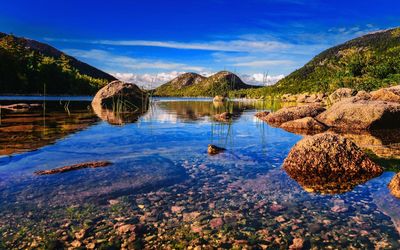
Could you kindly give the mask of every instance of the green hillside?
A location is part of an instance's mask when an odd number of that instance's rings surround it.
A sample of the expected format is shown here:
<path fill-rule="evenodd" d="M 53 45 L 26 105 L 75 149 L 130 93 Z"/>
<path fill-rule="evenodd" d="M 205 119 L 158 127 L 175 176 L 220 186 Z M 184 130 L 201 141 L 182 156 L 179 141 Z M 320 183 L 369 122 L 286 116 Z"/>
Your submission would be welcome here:
<path fill-rule="evenodd" d="M 48 45 L 33 40 L 0 33 L 0 94 L 64 94 L 78 95 L 93 94 L 101 87 L 110 81 L 116 78 L 74 58 L 65 54 L 58 50 Z"/>
<path fill-rule="evenodd" d="M 221 71 L 211 76 L 206 78 L 195 73 L 187 73 L 180 76 L 166 83 L 155 89 L 154 94 L 158 96 L 185 96 L 189 97 L 202 96 L 206 96 L 227 95 L 229 91 L 242 89 L 257 88 L 256 86 L 248 85 L 243 82 L 238 76 L 230 72 L 226 71 Z"/>
<path fill-rule="evenodd" d="M 400 28 L 371 33 L 349 41 L 343 44 L 333 47 L 322 52 L 301 68 L 295 71 L 272 86 L 249 91 L 247 90 L 232 92 L 231 95 L 245 95 L 249 97 L 259 97 L 263 96 L 290 93 L 294 94 L 308 92 L 330 92 L 342 87 L 348 87 L 360 90 L 365 90 L 370 91 L 381 87 L 398 84 L 400 83 Z"/>

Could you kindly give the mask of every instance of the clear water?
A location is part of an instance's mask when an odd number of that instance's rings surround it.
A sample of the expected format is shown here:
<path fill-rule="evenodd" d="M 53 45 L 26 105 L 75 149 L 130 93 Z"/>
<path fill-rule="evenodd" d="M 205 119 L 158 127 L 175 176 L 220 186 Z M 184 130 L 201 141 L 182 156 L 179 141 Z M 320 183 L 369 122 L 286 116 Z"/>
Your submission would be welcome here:
<path fill-rule="evenodd" d="M 228 248 L 240 248 L 248 246 L 255 249 L 276 248 L 288 248 L 296 238 L 302 240 L 303 248 L 367 248 L 398 249 L 400 245 L 400 201 L 390 195 L 387 185 L 395 172 L 387 171 L 381 176 L 358 186 L 348 193 L 328 195 L 307 192 L 280 168 L 291 147 L 303 137 L 272 127 L 254 117 L 256 110 L 277 108 L 268 103 L 238 101 L 220 106 L 207 99 L 158 98 L 152 101 L 151 109 L 132 124 L 129 119 L 113 125 L 97 117 L 90 108 L 87 100 L 73 101 L 65 108 L 66 99 L 47 102 L 46 108 L 17 114 L 1 113 L 0 137 L 6 138 L 0 141 L 0 205 L 0 248 L 49 248 L 66 247 L 77 244 L 83 247 L 110 248 L 187 248 L 191 246 L 206 246 Z M 56 175 L 38 176 L 35 171 L 97 160 L 113 162 L 109 167 L 73 171 Z M 361 135 L 360 143 L 396 156 L 396 144 L 391 142 L 369 145 L 370 139 L 377 135 Z M 232 112 L 238 115 L 230 124 L 213 121 L 212 116 L 224 111 Z M 207 155 L 207 144 L 213 144 L 228 149 L 224 153 L 214 156 Z M 120 228 L 125 225 L 135 225 L 135 230 L 125 232 Z"/>

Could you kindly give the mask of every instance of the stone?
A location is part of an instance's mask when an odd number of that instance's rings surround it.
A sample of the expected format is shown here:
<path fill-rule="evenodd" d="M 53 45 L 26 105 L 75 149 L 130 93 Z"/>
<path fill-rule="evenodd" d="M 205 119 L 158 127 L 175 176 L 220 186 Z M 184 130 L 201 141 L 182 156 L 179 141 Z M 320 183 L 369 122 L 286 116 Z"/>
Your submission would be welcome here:
<path fill-rule="evenodd" d="M 230 118 L 231 120 L 233 116 L 234 115 L 228 112 L 222 112 L 224 113 L 214 115 L 214 119 L 217 121 L 226 122 L 230 120 Z"/>
<path fill-rule="evenodd" d="M 171 208 L 171 212 L 176 213 L 181 213 L 184 209 L 184 207 L 182 206 L 172 206 Z"/>
<path fill-rule="evenodd" d="M 119 226 L 117 229 L 118 234 L 122 235 L 128 233 L 128 232 L 132 232 L 133 233 L 135 231 L 136 227 L 135 225 L 129 224 L 126 224 Z"/>
<path fill-rule="evenodd" d="M 323 131 L 327 129 L 327 126 L 326 126 L 320 122 L 311 117 L 306 117 L 304 118 L 303 118 L 283 123 L 280 127 L 286 130 L 292 130 L 297 131 L 295 130 L 314 131 Z"/>
<path fill-rule="evenodd" d="M 142 110 L 146 110 L 148 105 L 149 99 L 147 93 L 141 90 L 137 85 L 116 80 L 111 82 L 104 87 L 99 90 L 96 94 L 92 101 L 92 107 L 99 107 L 107 109 L 116 110 L 138 112 Z"/>
<path fill-rule="evenodd" d="M 331 193 L 341 193 L 351 190 L 355 186 L 381 174 L 383 170 L 380 166 L 373 162 L 361 149 L 348 139 L 332 133 L 323 133 L 312 136 L 308 136 L 299 141 L 291 150 L 284 162 L 283 167 L 287 173 L 308 191 L 312 192 Z"/>
<path fill-rule="evenodd" d="M 223 226 L 224 222 L 222 218 L 218 217 L 219 218 L 215 218 L 211 220 L 210 221 L 210 227 L 213 228 L 219 228 Z"/>
<path fill-rule="evenodd" d="M 78 240 L 74 240 L 71 244 L 71 246 L 77 248 L 81 247 L 82 243 Z"/>
<path fill-rule="evenodd" d="M 353 89 L 349 88 L 339 88 L 329 95 L 328 99 L 331 105 L 332 104 L 333 104 L 347 98 L 349 98 L 356 95 L 357 93 L 357 91 Z"/>
<path fill-rule="evenodd" d="M 299 250 L 303 249 L 304 242 L 303 239 L 299 238 L 294 238 L 292 243 L 293 244 L 289 246 L 289 249 L 294 250 Z"/>
<path fill-rule="evenodd" d="M 209 144 L 208 147 L 207 151 L 209 155 L 215 155 L 225 151 L 227 149 L 219 147 L 211 144 Z"/>
<path fill-rule="evenodd" d="M 392 179 L 388 185 L 388 187 L 392 195 L 400 199 L 400 173 L 397 173 Z"/>
<path fill-rule="evenodd" d="M 261 118 L 263 120 L 270 124 L 275 126 L 279 126 L 283 123 L 307 117 L 314 117 L 318 115 L 326 110 L 325 108 L 319 105 L 313 104 L 309 104 L 311 105 L 307 105 L 285 108 L 283 108 L 277 111 L 266 116 Z"/>
<path fill-rule="evenodd" d="M 348 98 L 348 99 L 338 102 L 333 105 L 326 111 L 317 116 L 316 120 L 328 126 L 347 131 L 352 130 L 370 130 L 377 129 L 400 128 L 400 104 L 375 100 L 360 100 L 356 98 Z"/>
<path fill-rule="evenodd" d="M 383 101 L 400 103 L 400 85 L 392 87 L 380 89 L 375 91 L 370 92 L 371 98 L 373 100 L 378 100 Z"/>

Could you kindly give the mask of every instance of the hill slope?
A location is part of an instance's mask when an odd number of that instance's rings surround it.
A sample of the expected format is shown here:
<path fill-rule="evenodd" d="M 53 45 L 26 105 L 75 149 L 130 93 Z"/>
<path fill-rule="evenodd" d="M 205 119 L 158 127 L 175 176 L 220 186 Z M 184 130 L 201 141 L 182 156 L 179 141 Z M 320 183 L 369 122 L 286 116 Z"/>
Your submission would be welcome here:
<path fill-rule="evenodd" d="M 371 33 L 366 35 L 352 40 L 324 51 L 315 57 L 303 67 L 295 71 L 283 79 L 273 86 L 273 92 L 284 93 L 319 92 L 330 92 L 341 87 L 348 87 L 360 90 L 372 90 L 380 87 L 400 83 L 400 28 Z"/>
<path fill-rule="evenodd" d="M 154 94 L 158 96 L 204 96 L 227 95 L 229 91 L 234 90 L 253 88 L 256 88 L 256 86 L 247 85 L 236 75 L 230 72 L 226 71 L 221 71 L 207 78 L 203 76 L 199 75 L 195 73 L 186 73 L 162 85 L 155 90 Z"/>
<path fill-rule="evenodd" d="M 0 93 L 23 94 L 40 94 L 44 92 L 46 87 L 46 93 L 51 94 L 91 94 L 96 92 L 99 88 L 115 78 L 108 74 L 76 59 L 46 44 L 28 39 L 0 33 Z"/>

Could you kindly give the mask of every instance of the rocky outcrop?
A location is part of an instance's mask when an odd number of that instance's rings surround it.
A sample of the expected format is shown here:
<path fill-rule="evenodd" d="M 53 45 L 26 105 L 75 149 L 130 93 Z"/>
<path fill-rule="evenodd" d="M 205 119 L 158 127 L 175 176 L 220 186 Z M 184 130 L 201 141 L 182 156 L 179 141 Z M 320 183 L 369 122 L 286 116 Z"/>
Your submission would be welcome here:
<path fill-rule="evenodd" d="M 400 103 L 400 85 L 398 86 L 391 87 L 389 88 L 385 88 L 374 91 L 370 93 L 372 101 L 373 100 L 379 100 L 383 101 Z"/>
<path fill-rule="evenodd" d="M 393 177 L 388 186 L 389 189 L 392 195 L 400 199 L 400 172 Z"/>
<path fill-rule="evenodd" d="M 223 122 L 227 122 L 231 120 L 233 118 L 233 114 L 232 114 L 228 112 L 222 112 L 224 113 L 214 115 L 214 119 L 217 121 Z"/>
<path fill-rule="evenodd" d="M 351 190 L 355 186 L 381 174 L 384 170 L 370 159 L 366 154 L 351 141 L 343 137 L 330 133 L 324 133 L 317 135 L 306 137 L 297 143 L 291 150 L 284 162 L 283 167 L 287 173 L 307 190 L 309 191 L 327 193 L 339 193 Z"/>
<path fill-rule="evenodd" d="M 312 131 L 319 132 L 323 131 L 327 129 L 327 127 L 323 124 L 311 117 L 307 117 L 299 119 L 283 123 L 280 127 L 291 132 L 300 131 Z"/>
<path fill-rule="evenodd" d="M 300 106 L 285 108 L 283 108 L 262 118 L 262 119 L 270 124 L 275 126 L 279 126 L 283 123 L 290 121 L 299 119 L 307 117 L 314 117 L 318 115 L 326 110 L 325 108 L 319 105 L 303 105 L 305 106 Z"/>
<path fill-rule="evenodd" d="M 356 95 L 357 93 L 357 91 L 349 88 L 340 88 L 336 90 L 331 94 L 329 96 L 329 102 L 332 104 L 340 101 L 344 99 L 349 98 Z"/>
<path fill-rule="evenodd" d="M 111 162 L 105 161 L 97 161 L 93 162 L 89 162 L 71 165 L 53 169 L 47 170 L 42 170 L 34 172 L 37 175 L 46 175 L 62 173 L 71 171 L 76 170 L 87 168 L 94 168 L 105 167 L 111 164 Z"/>
<path fill-rule="evenodd" d="M 225 151 L 227 149 L 219 147 L 211 144 L 209 144 L 208 147 L 207 151 L 209 155 L 215 155 Z"/>
<path fill-rule="evenodd" d="M 365 100 L 354 97 L 337 102 L 326 111 L 317 116 L 316 119 L 330 127 L 338 128 L 342 130 L 368 130 L 372 129 L 395 128 L 400 127 L 400 104 L 375 100 Z"/>
<path fill-rule="evenodd" d="M 92 102 L 93 107 L 98 107 L 121 111 L 138 112 L 147 109 L 149 99 L 146 93 L 140 89 L 137 85 L 130 83 L 126 83 L 118 80 L 110 83 L 98 91 L 94 98 Z"/>

